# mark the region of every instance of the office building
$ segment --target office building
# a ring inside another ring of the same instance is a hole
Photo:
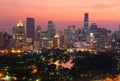
[[[48,40],[52,40],[54,37],[56,33],[55,26],[54,22],[52,21],[48,21],[48,31],[47,29]]]
[[[112,44],[113,45],[111,45],[113,50],[114,50],[116,46],[116,42],[120,40],[120,31],[117,31],[113,32],[111,36]]]
[[[49,47],[49,43],[48,40],[49,42],[48,38],[47,33],[46,31],[43,31],[41,35],[41,46],[39,47],[44,48],[45,48]]]
[[[25,31],[22,21],[19,21],[17,24],[17,25],[14,30],[15,34],[15,39],[14,40],[13,47],[16,49],[21,49],[22,50],[25,43]]]
[[[75,25],[72,25],[68,26],[68,27],[67,31],[68,29],[67,36],[67,46],[69,47],[73,47],[73,45],[74,41],[78,40],[76,29],[76,26]]]
[[[41,40],[42,42],[41,36],[42,32],[41,31],[41,27],[39,26],[38,25],[35,31],[35,36],[34,45],[34,49],[39,49],[41,45]]]
[[[0,32],[0,49],[7,49],[11,47],[11,41],[12,37],[7,33],[5,29],[1,29]]]
[[[37,26],[35,33],[35,39],[36,41],[40,41],[41,39],[41,27],[39,26]]]
[[[53,47],[56,48],[60,48],[60,35],[57,33],[56,33],[53,40]]]
[[[86,13],[84,15],[84,30],[85,36],[87,33],[87,32],[89,25],[89,15],[90,14]]]
[[[27,18],[26,21],[26,36],[27,38],[31,38],[32,40],[32,44],[34,41],[34,35],[35,31],[34,33],[35,29],[35,22],[34,18]]]

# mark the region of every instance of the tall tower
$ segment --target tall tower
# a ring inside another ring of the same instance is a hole
[[[86,35],[87,29],[88,31],[89,21],[89,15],[90,14],[86,13],[84,15],[84,31]]]
[[[55,26],[53,21],[48,21],[48,30],[56,29],[55,28]]]
[[[14,45],[16,49],[22,49],[25,42],[25,32],[24,27],[22,21],[19,21],[17,24],[16,28],[15,29],[15,43],[14,44],[16,45]]]
[[[35,40],[40,41],[41,37],[41,27],[39,26],[38,25],[35,31]]]
[[[34,35],[35,27],[35,23],[34,18],[27,18],[26,23],[27,21],[26,28],[26,34],[27,38],[31,38],[32,40],[32,44],[34,40]]]
[[[48,32],[48,38],[49,40],[53,39],[56,33],[55,26],[54,22],[52,21],[48,21],[48,29],[47,34]]]
[[[11,46],[11,36],[7,33],[5,29],[1,29],[0,32],[0,49],[4,49],[12,47]]]
[[[75,25],[72,25],[68,26],[68,35],[67,39],[68,37],[67,43],[68,47],[73,47],[73,44],[76,39],[77,41],[77,39],[76,26]]]

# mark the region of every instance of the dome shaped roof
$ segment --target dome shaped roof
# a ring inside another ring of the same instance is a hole
[[[19,20],[18,24],[17,22],[17,27],[22,26],[23,26],[23,24],[21,20]]]

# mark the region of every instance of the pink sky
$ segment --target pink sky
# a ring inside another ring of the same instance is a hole
[[[31,17],[35,18],[36,22],[36,25],[41,25],[43,29],[46,29],[46,25],[48,20],[53,20],[57,26],[57,27],[59,30],[61,25],[62,29],[64,25],[65,26],[72,24],[75,24],[80,27],[81,26],[83,26],[83,20],[85,11],[86,12],[88,12],[90,16],[90,21],[94,21],[101,25],[102,26],[110,26],[119,24],[120,20],[120,0],[0,0],[0,28],[6,27],[7,29],[12,28],[12,26],[15,26],[18,21],[18,20],[22,20],[24,23],[25,26],[25,21],[26,17]],[[104,23],[99,22],[97,21],[101,21]],[[105,22],[103,21],[107,21],[107,23]],[[110,23],[109,25],[109,21],[111,21]],[[79,22],[81,23],[78,23]],[[111,24],[113,25],[110,25]]]

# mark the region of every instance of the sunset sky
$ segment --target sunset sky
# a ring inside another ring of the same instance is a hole
[[[55,21],[56,27],[57,29],[61,29],[64,28],[69,25],[74,24],[78,27],[82,27],[83,25],[84,12],[88,12],[90,17],[90,22],[96,22],[99,26],[103,26],[110,27],[110,29],[117,29],[118,24],[120,24],[120,0],[0,0],[0,29],[2,28],[6,28],[6,30],[10,29],[14,26],[15,26],[18,21],[18,20],[22,20],[25,26],[25,21],[26,17],[31,17],[35,18],[36,24],[36,26],[39,25],[44,29],[46,29],[46,25],[48,20],[52,20]]]

